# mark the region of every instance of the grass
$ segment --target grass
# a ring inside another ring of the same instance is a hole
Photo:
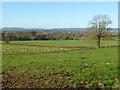
[[[2,48],[2,54],[5,55],[3,54],[8,55],[21,54],[36,54],[47,53],[51,53],[64,52],[62,51],[72,50],[69,48],[57,48],[53,47],[55,48],[42,47],[28,46],[14,45],[3,45]],[[74,50],[76,49],[71,49]]]
[[[96,41],[94,40],[52,40],[46,41],[48,40],[44,41],[46,40],[41,41],[43,40],[39,41],[32,41],[32,44],[31,41],[13,41],[10,43],[15,44],[23,44],[34,45],[47,46],[96,46]],[[101,45],[118,45],[118,40],[102,40],[101,43]]]
[[[3,87],[22,88],[27,88],[25,87],[32,88],[118,88],[118,48],[103,48],[97,49],[81,48],[77,49],[71,48],[54,48],[31,46],[10,45],[7,45],[3,44],[3,50],[2,48],[3,54]],[[31,42],[31,43],[36,42],[39,44],[40,44],[45,41],[42,41],[38,42],[36,41]],[[60,44],[60,41],[52,41],[51,43],[53,42],[58,44],[57,42],[59,42]],[[61,43],[66,43],[71,41],[62,41]],[[30,44],[30,42],[31,41],[26,41],[26,42]],[[51,42],[50,41],[48,41],[46,45],[49,45],[47,44]],[[77,41],[73,41],[71,42],[76,42],[77,44]],[[57,44],[51,44],[51,45],[55,45]],[[71,44],[74,45],[76,44]],[[23,53],[18,53],[21,52]]]

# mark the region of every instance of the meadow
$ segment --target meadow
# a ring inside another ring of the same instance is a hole
[[[15,41],[9,42],[11,43],[7,45],[3,43],[2,46],[2,63],[3,83],[3,87],[16,88],[118,88],[119,85],[118,80],[118,47],[106,48],[96,48],[96,43],[95,41],[75,40],[69,40],[65,41],[65,40],[58,41],[54,41],[50,40],[52,41]],[[116,40],[110,40],[106,41],[102,41],[102,46],[118,45],[118,41]],[[93,48],[80,48],[80,46],[93,46]],[[69,48],[68,46],[72,46],[74,48]],[[55,47],[50,47],[50,46],[54,46]]]
[[[41,40],[39,41],[31,41],[33,42],[29,41],[12,41],[11,44],[21,44],[32,45],[47,46],[95,46],[96,48],[97,43],[96,42],[98,41],[94,40]],[[109,46],[110,45],[118,45],[118,40],[101,40],[101,45],[104,45],[102,46],[107,45]]]

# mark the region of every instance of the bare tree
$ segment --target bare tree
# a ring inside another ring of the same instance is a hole
[[[92,22],[91,20],[89,24],[91,29],[96,32],[97,43],[97,47],[100,48],[100,44],[101,38],[104,32],[105,33],[108,29],[108,27],[112,22],[108,16],[106,15],[96,15],[98,16],[94,16],[94,19],[93,17]]]

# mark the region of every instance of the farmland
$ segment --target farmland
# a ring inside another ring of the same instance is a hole
[[[50,40],[48,41],[15,41],[9,42],[11,43],[7,45],[3,43],[2,50],[2,54],[3,54],[2,58],[3,74],[3,87],[16,88],[68,88],[118,88],[118,49],[117,47],[109,48],[96,48],[96,41],[75,40],[58,40],[60,41],[55,40],[55,41]],[[116,40],[109,40],[107,41],[102,41],[102,46],[117,45],[118,45],[118,41]],[[95,48],[78,48],[81,46],[92,46]],[[68,46],[72,46],[74,48],[68,48]],[[50,47],[50,46],[54,46],[55,47]],[[74,47],[79,47],[77,48]]]
[[[15,44],[23,44],[32,45],[47,46],[96,46],[96,40],[78,40],[80,41],[76,40],[50,40],[44,41],[46,40],[42,40],[40,41],[33,41],[33,43],[30,42],[32,41],[13,41],[10,43]],[[102,40],[101,43],[101,45],[118,45],[118,41],[116,40]]]

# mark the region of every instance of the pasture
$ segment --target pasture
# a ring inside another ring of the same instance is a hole
[[[95,48],[97,43],[96,42],[98,41],[94,40],[42,40],[38,41],[31,41],[33,42],[29,41],[12,41],[11,44],[19,44],[32,45],[47,46],[95,46]],[[111,45],[118,45],[118,40],[101,40],[101,45],[105,46],[108,45],[108,46]]]
[[[3,71],[2,69],[3,77],[3,87],[18,88],[118,88],[118,49],[117,47],[109,48],[71,48],[66,47],[67,46],[72,46],[76,47],[81,46],[96,46],[96,42],[94,41],[88,41],[72,40],[64,41],[66,40],[60,41],[13,41],[8,45],[7,45],[3,43],[2,50],[2,61]],[[106,46],[107,45],[118,45],[118,41],[102,41],[102,45]],[[62,48],[63,47],[57,47],[59,46],[66,46]],[[50,46],[54,46],[55,47],[50,47]]]

